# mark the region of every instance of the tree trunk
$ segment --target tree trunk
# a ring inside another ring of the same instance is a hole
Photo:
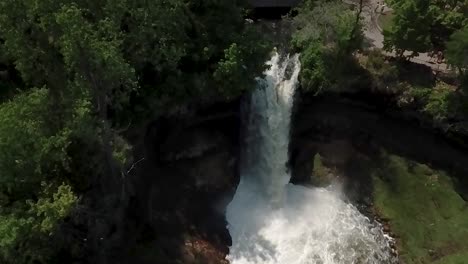
[[[358,13],[356,14],[356,18],[354,24],[353,23],[353,28],[351,32],[349,37],[349,41],[346,50],[346,54],[348,54],[351,52],[351,48],[353,43],[356,39],[356,35],[359,28],[359,24],[362,12],[363,12],[364,0],[359,0]]]

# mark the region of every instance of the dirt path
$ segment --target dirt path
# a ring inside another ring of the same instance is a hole
[[[384,36],[380,27],[378,23],[378,19],[382,12],[387,13],[392,11],[391,9],[385,6],[382,8],[383,0],[364,0],[364,6],[362,14],[362,18],[364,26],[364,35],[370,47],[373,48],[383,49]],[[431,58],[428,53],[419,53],[418,56],[413,57],[409,60],[415,63],[422,64],[431,67],[435,71],[441,72],[445,72],[449,71],[447,64],[443,63],[437,63],[435,58]],[[345,3],[355,5],[355,6],[359,5],[359,0],[343,0]],[[387,52],[383,51],[384,54],[388,56],[396,57],[395,52]],[[407,51],[404,55],[409,55],[413,52]]]

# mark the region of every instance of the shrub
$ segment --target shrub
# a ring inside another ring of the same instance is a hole
[[[401,86],[397,85],[398,77],[398,69],[395,65],[390,62],[386,60],[385,56],[382,54],[380,50],[371,50],[363,66],[368,70],[372,78],[372,82],[373,88],[380,92],[388,94],[393,94],[397,93],[401,91]]]

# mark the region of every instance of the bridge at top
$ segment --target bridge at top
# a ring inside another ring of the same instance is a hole
[[[251,5],[255,8],[260,8],[279,7],[293,7],[297,5],[298,5],[301,0],[249,0]]]

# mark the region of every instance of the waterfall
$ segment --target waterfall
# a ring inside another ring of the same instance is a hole
[[[227,210],[228,228],[232,238],[232,245],[227,259],[233,264],[386,264],[397,263],[391,251],[390,240],[382,231],[379,225],[373,223],[352,205],[343,201],[338,190],[319,188],[309,188],[288,184],[290,177],[287,168],[290,118],[294,92],[297,85],[300,66],[298,55],[282,57],[276,53],[267,64],[271,67],[265,72],[265,78],[258,80],[258,88],[251,94],[250,101],[245,104],[246,115],[244,122],[246,132],[241,165],[241,179],[235,195]]]
[[[259,86],[252,94],[249,102],[244,107],[245,116],[244,124],[246,131],[245,143],[246,147],[243,153],[242,162],[241,173],[243,181],[249,181],[254,186],[261,188],[257,191],[263,192],[270,198],[273,203],[280,203],[282,199],[282,194],[284,191],[284,187],[289,181],[289,176],[285,165],[288,159],[289,128],[294,89],[297,83],[300,67],[298,55],[296,55],[291,58],[287,57],[282,60],[279,54],[275,54],[267,64],[270,68],[266,72],[264,79],[257,79]]]

